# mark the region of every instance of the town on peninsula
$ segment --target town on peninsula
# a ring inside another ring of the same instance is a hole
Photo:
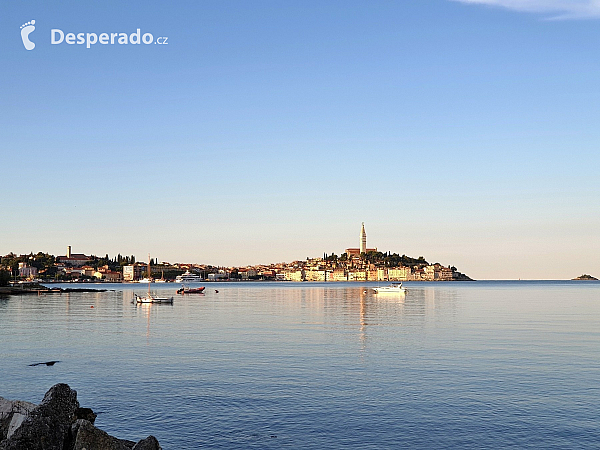
[[[148,262],[139,261],[134,255],[126,256],[118,255],[112,258],[107,254],[102,257],[72,252],[71,245],[67,247],[66,255],[56,256],[41,252],[22,255],[10,253],[0,258],[0,285],[7,285],[11,280],[22,281],[62,282],[66,281],[89,282],[97,281],[112,282],[136,282],[143,279],[158,281],[173,281],[177,276],[188,272],[198,274],[204,281],[247,281],[251,280],[335,282],[350,281],[471,281],[470,277],[460,272],[453,266],[445,266],[439,263],[430,263],[422,256],[415,258],[390,252],[381,252],[374,248],[367,248],[366,230],[362,223],[359,247],[346,249],[341,255],[331,254],[284,263],[263,264],[240,267],[221,267],[204,264],[159,262],[149,258]]]

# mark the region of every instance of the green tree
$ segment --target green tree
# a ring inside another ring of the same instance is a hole
[[[0,270],[0,286],[7,286],[11,278],[11,274],[9,271],[5,270]]]

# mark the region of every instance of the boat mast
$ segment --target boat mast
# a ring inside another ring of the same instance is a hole
[[[150,257],[150,253],[148,253],[148,275],[147,273],[148,281],[148,296],[150,296],[150,292],[151,286],[150,288],[151,278],[151,270]]]

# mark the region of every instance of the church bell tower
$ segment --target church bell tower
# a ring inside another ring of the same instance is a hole
[[[367,239],[364,225],[363,221],[360,236],[360,253],[366,253],[367,245]]]

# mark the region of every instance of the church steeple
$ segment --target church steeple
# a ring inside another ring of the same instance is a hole
[[[363,221],[360,236],[360,253],[366,253],[367,246],[366,239],[367,239],[364,224],[364,222]]]

